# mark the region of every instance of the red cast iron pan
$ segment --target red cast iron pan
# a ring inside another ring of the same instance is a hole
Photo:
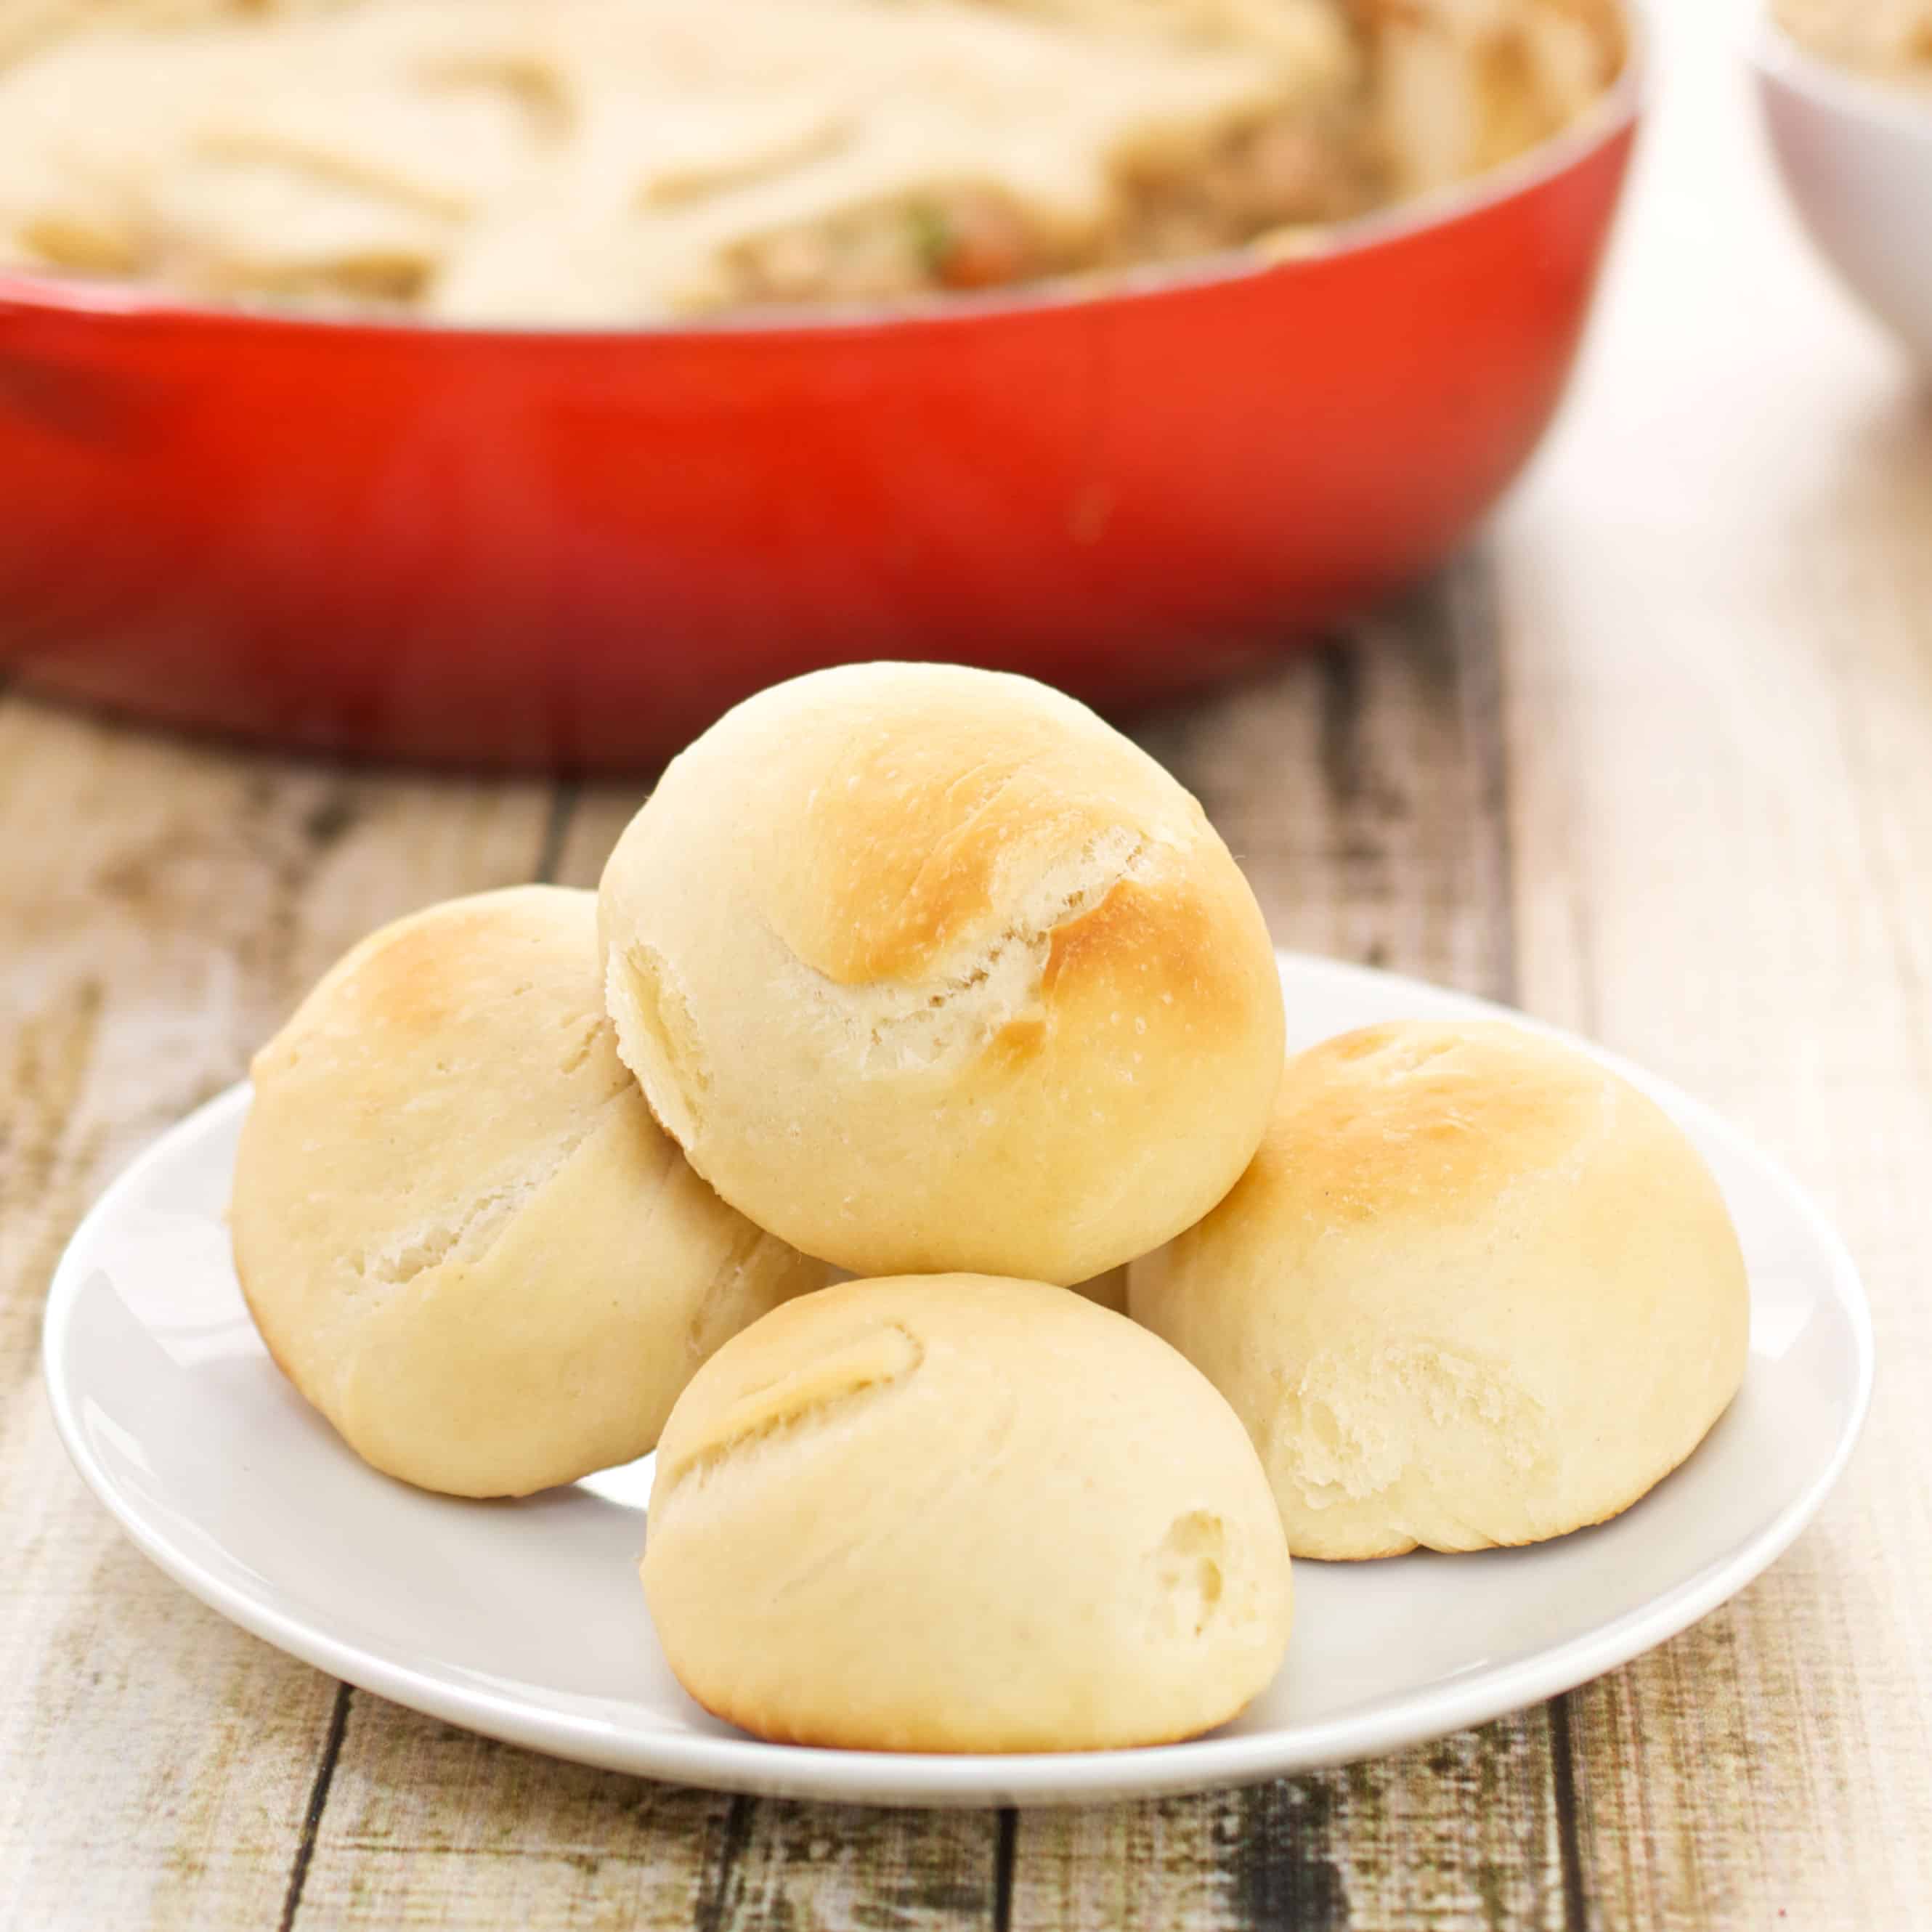
[[[292,745],[464,763],[598,769],[646,764],[684,742],[733,701],[774,680],[837,660],[908,655],[1022,669],[1116,710],[1173,693],[1234,668],[1426,571],[1462,538],[1526,460],[1559,401],[1589,305],[1639,115],[1640,54],[1586,123],[1468,190],[1352,225],[1322,254],[1276,262],[1228,255],[1094,293],[1066,288],[948,301],[914,314],[802,316],[621,332],[542,333],[305,320],[179,305],[141,292],[0,274],[0,662],[33,687],[149,718]]]

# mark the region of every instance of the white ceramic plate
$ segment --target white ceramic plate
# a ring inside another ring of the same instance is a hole
[[[1834,1233],[1789,1179],[1703,1107],[1623,1066],[1672,1112],[1713,1163],[1743,1236],[1753,1292],[1752,1356],[1742,1394],[1696,1455],[1648,1498],[1610,1525],[1531,1550],[1352,1565],[1298,1564],[1296,1630],[1282,1676],[1238,1723],[1203,1740],[1138,1751],[1007,1758],[846,1753],[767,1745],[712,1720],[680,1694],[654,1642],[635,1574],[650,1477],[646,1462],[520,1503],[468,1503],[415,1492],[362,1466],[272,1367],[248,1320],[231,1269],[222,1217],[247,1090],[234,1089],[180,1124],[134,1165],[86,1219],[55,1276],[46,1318],[44,1364],[57,1424],[81,1474],[146,1553],[206,1604],[298,1658],[394,1700],[496,1737],[587,1762],[698,1785],[844,1800],[923,1804],[1083,1802],[1250,1780],[1375,1755],[1495,1717],[1587,1680],[1681,1630],[1752,1580],[1792,1541],[1844,1462],[1865,1411],[1873,1358],[1868,1312],[1854,1267]],[[1290,957],[1282,964],[1295,1043],[1389,1017],[1492,1016],[1484,1004],[1384,974]]]

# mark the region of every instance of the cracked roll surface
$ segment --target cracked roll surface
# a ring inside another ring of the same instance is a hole
[[[1068,1284],[1105,1273],[1166,1239],[1208,1210],[1239,1175],[1256,1147],[1281,1066],[1282,998],[1268,935],[1251,890],[1196,801],[1153,760],[1076,702],[1027,679],[949,666],[877,664],[818,673],[770,689],[736,708],[673,763],[610,856],[599,892],[608,1002],[620,1048],[660,1120],[724,1199],[802,1248],[862,1275],[970,1270]]]
[[[848,1282],[786,1305],[734,1339],[696,1376],[674,1409],[658,1450],[641,1575],[658,1638],[680,1682],[710,1712],[764,1738],[854,1749],[1013,1752],[1132,1747],[1187,1737],[1230,1719],[1273,1678],[1287,1646],[1291,1612],[1289,1561],[1267,1481],[1238,1420],[1206,1381],[1169,1348],[1123,1317],[1045,1284],[956,1275]]]
[[[327,974],[253,1064],[255,1096],[240,1142],[230,1217],[236,1266],[250,1310],[274,1359],[356,1451],[377,1468],[424,1487],[470,1496],[526,1494],[648,1451],[684,1383],[719,1342],[788,1296],[820,1285],[826,1272],[731,1211],[694,1174],[652,1119],[617,1055],[599,994],[593,896],[535,886],[451,902],[398,921],[363,940]]]
[[[1296,1556],[1346,1558],[1533,1543],[1610,1518],[1636,1502],[1694,1450],[1741,1386],[1748,1340],[1748,1285],[1737,1238],[1717,1185],[1688,1139],[1654,1103],[1586,1055],[1505,1023],[1400,1023],[1341,1036],[1291,1060],[1256,1162],[1212,1215],[1130,1271],[1130,1312],[1200,1366],[1244,1418],[1267,1468]]]

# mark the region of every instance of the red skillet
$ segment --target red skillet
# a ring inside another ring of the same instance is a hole
[[[1127,706],[1210,678],[1426,571],[1462,538],[1526,461],[1553,412],[1571,367],[1634,138],[1641,86],[1636,62],[1586,124],[1468,191],[1355,224],[1322,255],[1274,264],[1228,256],[1099,296],[1047,292],[958,299],[924,314],[552,334],[264,317],[0,273],[0,662],[34,686],[152,718],[295,744],[479,764],[619,767],[662,757],[739,698],[772,680],[839,658],[916,655],[1025,670],[1108,706]]]

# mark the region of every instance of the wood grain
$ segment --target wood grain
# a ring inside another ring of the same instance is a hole
[[[1024,1814],[1020,1821],[1012,1925],[1103,1932],[1126,1925],[1295,1929],[1295,1932],[1341,1932],[1387,1927],[1431,1932],[1522,1927],[1560,1932],[1568,1922],[1562,1825],[1552,1798],[1549,1726],[1540,1713],[1458,1735],[1435,1746],[1315,1778],[1283,1780],[1240,1792],[1120,1808]]]
[[[28,1932],[276,1924],[336,1687],[223,1622],[148,1566],[84,1492],[58,1445],[35,1378],[40,1305],[57,1251],[86,1203],[140,1143],[231,1080],[308,982],[367,925],[440,891],[520,876],[535,856],[544,817],[542,794],[526,785],[480,792],[409,780],[356,778],[152,740],[10,700],[0,701],[0,925],[5,943],[0,1062],[0,1517],[8,1526],[10,1562],[0,1618],[0,1924]]]
[[[610,781],[585,786],[574,794],[554,856],[554,877],[559,883],[594,890],[612,847],[649,792],[648,779],[635,782]]]
[[[721,1923],[713,1909],[734,1867],[732,1800],[570,1766],[493,1743],[357,1693],[293,1924],[309,1927],[518,1928],[518,1932],[644,1932]]]
[[[1577,414],[1617,418],[1621,434],[1569,438],[1498,533],[1522,986],[1532,1007],[1585,1028],[1713,1101],[1786,1160],[1838,1218],[1869,1276],[1881,1377],[1865,1443],[1820,1522],[1754,1588],[1670,1646],[1588,1688],[1574,1701],[1580,1835],[1589,1924],[1605,1928],[1903,1928],[1924,1922],[1932,1884],[1932,1455],[1923,1394],[1932,1384],[1932,1312],[1924,1294],[1924,1188],[1932,1166],[1932,408],[1897,358],[1816,272],[1778,208],[1718,23],[1687,19],[1676,26],[1671,85],[1707,111],[1670,114],[1648,159],[1651,244],[1681,273],[1629,278],[1618,289]],[[1666,183],[1695,180],[1708,201],[1670,196]]]

